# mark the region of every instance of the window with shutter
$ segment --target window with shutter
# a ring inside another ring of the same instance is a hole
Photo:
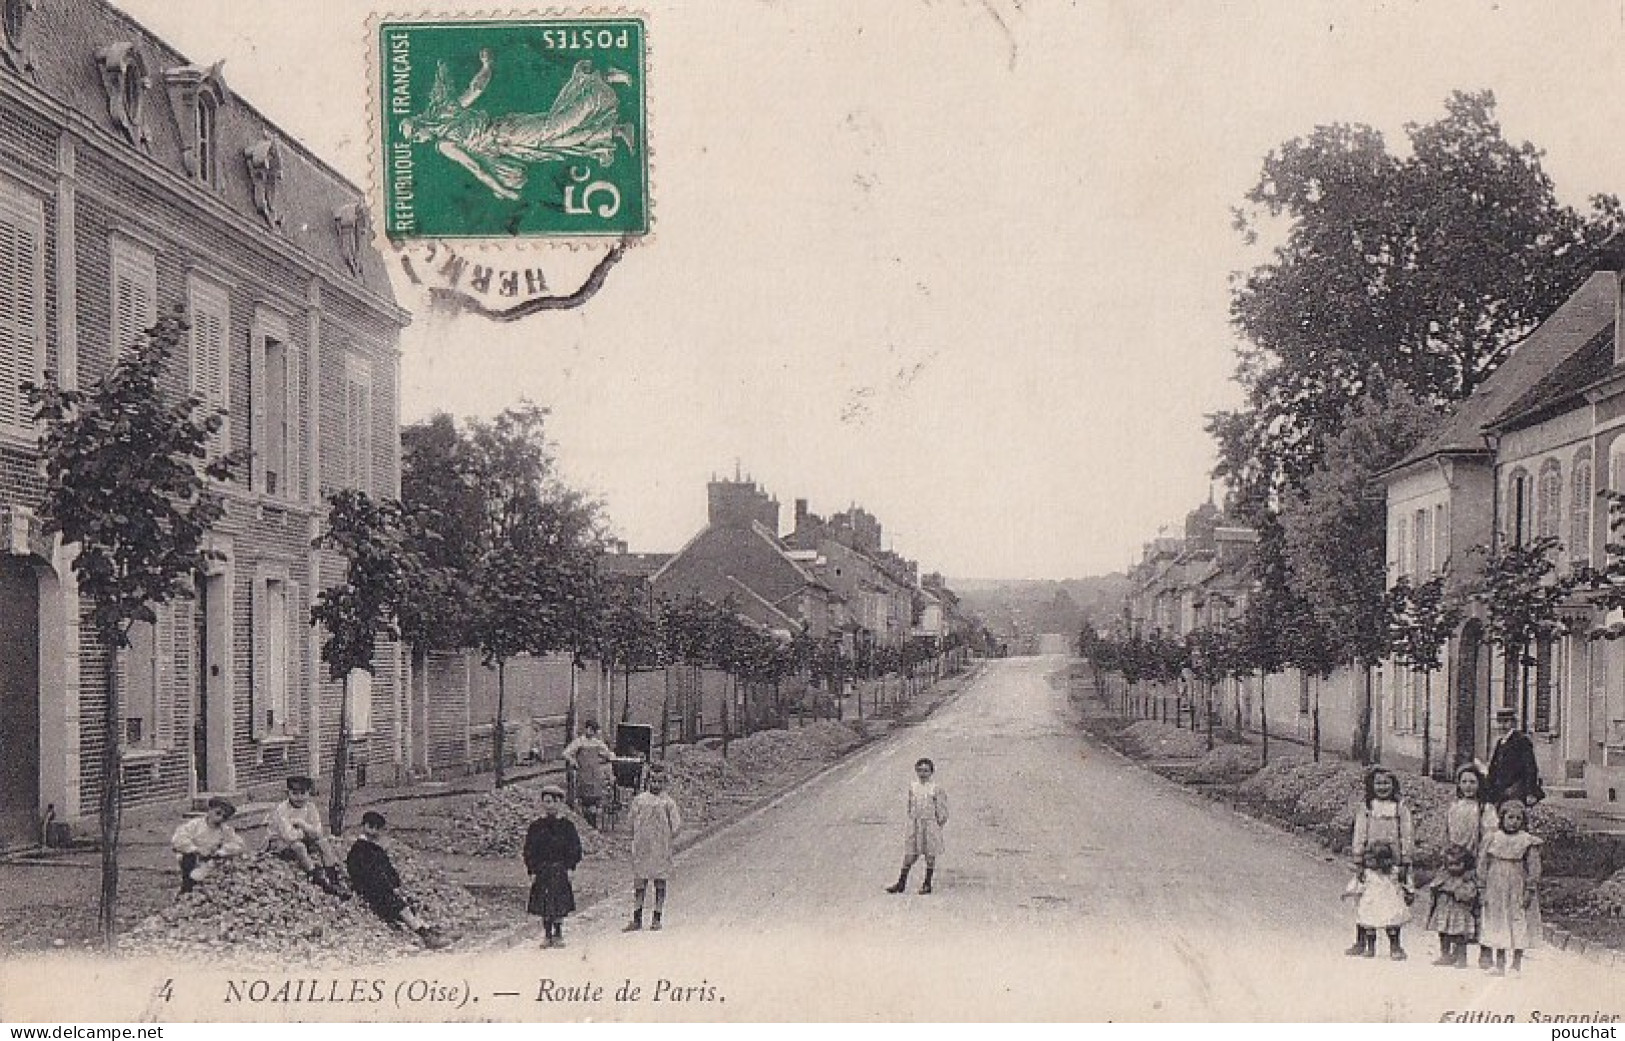
[[[1432,542],[1430,531],[1430,512],[1424,509],[1415,511],[1413,523],[1413,561],[1411,573],[1419,579],[1425,579],[1433,571],[1433,562],[1431,558]]]
[[[190,322],[190,392],[208,407],[225,412],[229,407],[229,381],[230,307],[227,289],[194,274],[188,281],[188,303]],[[223,425],[210,446],[211,454],[224,454],[229,448],[229,427]]]
[[[351,355],[346,367],[345,427],[346,433],[346,469],[349,486],[371,493],[372,489],[373,448],[372,425],[372,375],[370,365],[363,359]]]
[[[269,713],[268,723],[272,730],[286,732],[288,719],[288,673],[289,657],[287,589],[284,581],[273,579],[266,582],[264,623],[266,630],[265,646],[266,660],[266,706]]]
[[[1537,505],[1537,533],[1540,538],[1559,537],[1561,530],[1562,490],[1562,479],[1560,463],[1554,459],[1547,459],[1539,470]]]
[[[347,680],[350,731],[352,735],[364,735],[372,732],[372,697],[373,675],[365,669],[356,669],[351,672]]]
[[[123,727],[121,743],[126,749],[148,749],[157,746],[158,732],[157,710],[161,685],[158,673],[158,626],[144,621],[137,621],[131,625],[128,636],[129,645],[121,652],[119,665]]]
[[[1535,733],[1549,733],[1552,729],[1552,710],[1557,680],[1559,648],[1553,638],[1545,637],[1538,640],[1536,650],[1535,683],[1531,728]]]
[[[156,291],[156,263],[152,253],[121,237],[115,237],[112,246],[112,269],[111,276],[113,324],[111,331],[114,361],[144,342],[148,332],[157,322]]]
[[[1521,546],[1527,541],[1531,533],[1529,522],[1530,500],[1529,478],[1526,472],[1521,469],[1514,471],[1510,477],[1506,502],[1510,514],[1507,534],[1509,535],[1514,545]]]
[[[1403,577],[1409,574],[1408,527],[1407,517],[1401,516],[1396,520],[1394,556],[1396,572],[1396,577]]]
[[[1569,559],[1578,564],[1589,563],[1591,554],[1592,478],[1591,462],[1587,454],[1583,453],[1576,457],[1571,471],[1570,519],[1567,549]]]
[[[20,385],[41,377],[44,363],[43,305],[44,263],[42,202],[0,183],[0,430],[15,436],[31,437],[30,410]]]

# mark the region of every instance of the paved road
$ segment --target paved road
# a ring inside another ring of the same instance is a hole
[[[1338,899],[1348,873],[1320,851],[1179,789],[1083,738],[1063,694],[1045,679],[1065,662],[1054,657],[998,661],[954,702],[680,858],[666,932],[618,935],[629,900],[610,901],[570,921],[572,948],[560,952],[515,951],[512,969],[565,983],[669,980],[717,989],[718,1002],[599,1007],[599,1017],[795,1018],[1434,1019],[1449,1008],[1498,1012],[1625,1010],[1625,974],[1556,951],[1532,956],[1524,977],[1495,980],[1476,972],[1433,968],[1435,938],[1416,928],[1408,930],[1411,962],[1352,961],[1341,954],[1351,937],[1349,911]],[[882,891],[897,871],[904,793],[914,759],[933,756],[953,809],[935,895],[891,896]]]

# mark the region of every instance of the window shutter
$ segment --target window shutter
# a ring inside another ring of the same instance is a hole
[[[349,693],[350,730],[353,735],[367,734],[371,732],[371,718],[373,675],[365,669],[356,669],[351,672],[346,681]]]
[[[284,346],[286,394],[286,403],[283,413],[285,427],[284,456],[284,473],[279,491],[283,498],[298,501],[304,498],[304,483],[301,477],[300,452],[302,424],[301,395],[304,352],[298,350],[293,342],[287,341]]]
[[[187,671],[180,659],[184,641],[178,637],[178,624],[186,601],[177,599],[159,609],[154,636],[155,661],[154,708],[154,742],[159,747],[167,748],[173,745],[176,703],[181,681]]]
[[[1592,506],[1591,479],[1591,462],[1583,457],[1575,462],[1571,475],[1570,528],[1568,550],[1569,558],[1578,563],[1588,563],[1590,558],[1590,526]]]
[[[1552,638],[1538,640],[1536,652],[1535,684],[1532,731],[1539,733],[1550,733],[1551,727],[1556,644]]]
[[[40,203],[0,193],[0,425],[26,427],[30,424],[29,411],[20,384],[38,377],[42,364],[43,213]]]
[[[1396,521],[1395,544],[1396,575],[1402,577],[1408,574],[1408,564],[1409,560],[1407,535],[1408,529],[1407,518],[1402,516]]]
[[[265,399],[265,390],[267,378],[265,359],[265,343],[267,334],[265,330],[256,327],[250,357],[250,396],[251,489],[264,492],[266,485],[265,467],[266,457],[267,419]]]
[[[251,597],[252,637],[251,655],[252,659],[251,682],[251,735],[256,740],[263,739],[271,730],[269,695],[269,678],[267,666],[266,581],[262,578],[257,578],[253,581]]]
[[[287,652],[288,658],[286,674],[286,727],[290,733],[300,732],[307,702],[304,696],[304,648],[306,644],[306,618],[300,601],[300,586],[292,581],[285,584],[287,611]]]
[[[113,248],[114,334],[114,361],[143,342],[147,333],[156,323],[156,276],[155,261],[151,254],[116,239]]]

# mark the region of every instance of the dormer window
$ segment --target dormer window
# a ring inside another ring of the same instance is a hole
[[[16,72],[32,76],[34,71],[34,64],[23,45],[23,36],[30,14],[37,4],[37,0],[0,0],[0,58]]]
[[[198,181],[216,188],[221,182],[219,125],[219,111],[227,103],[228,95],[221,74],[221,62],[207,68],[189,65],[165,70],[165,84],[171,96],[172,108],[181,134],[184,160],[188,174]]]
[[[341,256],[352,275],[359,277],[363,274],[363,259],[366,245],[370,239],[371,232],[369,216],[365,205],[354,201],[337,208],[334,213],[334,223]]]
[[[150,148],[150,138],[145,123],[144,114],[146,93],[151,83],[144,60],[133,43],[119,42],[101,49],[96,54],[111,120],[131,144],[143,149]]]
[[[217,156],[216,152],[218,104],[210,97],[204,94],[199,96],[194,110],[195,120],[195,137],[197,156],[197,178],[205,183],[212,185],[217,183]]]

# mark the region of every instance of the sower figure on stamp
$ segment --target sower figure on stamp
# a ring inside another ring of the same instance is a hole
[[[926,872],[919,893],[930,894],[933,890],[933,879],[936,860],[943,850],[943,828],[948,819],[947,797],[934,779],[934,762],[928,758],[920,758],[915,765],[916,780],[911,782],[908,799],[908,817],[903,864],[897,881],[886,890],[891,893],[902,893],[906,887],[909,873],[916,860],[923,856],[926,863]]]
[[[599,724],[590,718],[584,723],[581,735],[570,742],[563,752],[566,768],[573,776],[576,802],[582,815],[593,828],[599,828],[599,809],[610,781],[610,768],[613,757],[608,745],[599,737]]]
[[[560,815],[565,793],[558,786],[548,785],[541,788],[542,815],[530,825],[523,850],[525,867],[532,880],[527,911],[543,919],[545,933],[544,948],[564,947],[562,920],[576,909],[569,872],[579,865],[583,855],[580,837],[572,821]]]
[[[375,811],[368,811],[361,816],[362,834],[352,845],[346,859],[346,869],[356,892],[383,921],[392,925],[399,923],[417,934],[427,948],[436,950],[447,945],[439,933],[421,919],[400,892],[402,881],[382,843],[386,822],[383,815]]]
[[[215,861],[246,854],[246,847],[229,823],[236,812],[235,806],[223,797],[213,797],[208,800],[205,816],[188,820],[179,826],[172,836],[172,848],[179,856],[181,876],[180,894],[185,894],[210,874]]]
[[[400,122],[401,135],[416,142],[436,141],[438,152],[465,168],[500,200],[516,200],[527,181],[527,164],[573,159],[591,159],[606,167],[613,161],[618,141],[634,152],[636,145],[633,125],[619,121],[619,101],[611,85],[631,83],[625,72],[611,68],[600,74],[588,59],[578,62],[547,113],[513,113],[497,116],[471,108],[490,84],[493,68],[490,50],[480,51],[480,69],[460,96],[452,88],[449,68],[443,62],[438,67],[429,102],[421,112]]]
[[[665,767],[657,765],[650,769],[646,790],[635,797],[630,806],[632,829],[632,864],[635,900],[633,916],[625,931],[635,931],[643,928],[643,915],[648,884],[653,881],[655,901],[650,930],[661,930],[668,880],[673,869],[674,839],[681,826],[681,814],[675,801],[666,791]]]

